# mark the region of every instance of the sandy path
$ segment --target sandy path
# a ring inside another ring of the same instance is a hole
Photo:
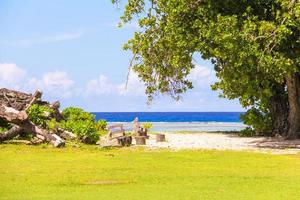
[[[165,133],[167,142],[161,142],[157,143],[155,139],[155,135],[150,135],[149,139],[146,146],[150,148],[167,148],[176,150],[185,149],[206,149],[229,150],[239,150],[256,151],[277,154],[295,154],[300,152],[300,140],[292,141],[285,141],[278,139],[261,137],[245,138],[230,134],[214,133],[203,133],[183,134]]]

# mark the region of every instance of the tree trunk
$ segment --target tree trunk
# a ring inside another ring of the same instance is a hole
[[[10,129],[7,131],[3,133],[0,133],[0,142],[4,142],[3,141],[12,139],[22,133],[23,129],[20,127],[16,125],[14,126]]]
[[[28,116],[26,112],[24,111],[19,111],[11,107],[7,107],[7,106],[0,105],[0,119],[1,119],[9,123],[20,123],[24,121],[28,120]]]
[[[136,145],[146,145],[146,138],[143,136],[138,136],[140,137],[135,137],[136,143]]]
[[[165,134],[157,134],[156,137],[156,142],[165,142],[166,141],[165,136]]]
[[[19,111],[28,109],[34,102],[41,98],[42,94],[40,91],[36,91],[34,95],[30,94],[28,94],[12,90],[7,89],[5,88],[1,88],[0,91],[0,103],[2,106],[11,107]]]
[[[38,126],[37,126],[30,121],[26,121],[18,125],[26,132],[31,133],[32,133],[38,137],[40,139],[49,142],[55,147],[61,147],[65,145],[65,141],[57,135],[55,134],[50,134],[50,132],[48,130],[41,128]]]
[[[3,122],[14,124],[14,126],[8,131],[0,135],[0,142],[11,139],[23,132],[27,133],[31,133],[35,135],[39,140],[46,141],[50,143],[56,147],[60,147],[65,145],[65,141],[56,134],[52,134],[46,129],[41,128],[30,121],[26,112],[35,102],[40,105],[44,105],[54,110],[54,113],[48,118],[54,118],[59,121],[63,118],[59,111],[60,103],[55,101],[52,105],[48,102],[41,100],[42,93],[40,91],[36,91],[33,95],[11,90],[4,88],[0,88],[0,120],[5,121]],[[63,135],[66,136],[71,137],[71,134],[67,132]]]
[[[132,137],[130,136],[122,136],[118,138],[117,137],[118,143],[122,146],[130,146],[132,142]]]
[[[56,147],[60,147],[65,145],[65,141],[55,134],[50,134],[50,132],[49,131],[38,126],[37,126],[30,121],[29,120],[27,115],[25,111],[18,111],[10,107],[0,106],[0,119],[5,121],[6,122],[16,124],[10,130],[2,134],[0,134],[0,142],[11,139],[16,136],[23,132],[23,131],[27,133],[31,133],[35,135],[42,140],[49,142],[54,146]]]
[[[289,127],[288,133],[286,137],[286,139],[294,139],[298,138],[300,129],[300,77],[299,73],[294,73],[296,74],[288,75],[286,79],[288,95],[289,109],[289,113],[288,117]]]
[[[269,103],[271,103],[269,107],[272,119],[272,125],[271,136],[280,135],[284,137],[286,137],[288,133],[288,115],[289,109],[288,102],[288,98],[284,89],[285,85],[281,86],[280,85],[275,87],[274,89],[275,95],[271,97]]]

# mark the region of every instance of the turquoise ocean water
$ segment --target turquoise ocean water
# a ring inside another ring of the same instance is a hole
[[[94,112],[96,119],[103,119],[107,120],[111,124],[118,123],[122,123],[127,130],[132,130],[132,122],[136,116],[138,117],[140,122],[153,122],[153,131],[182,131],[180,130],[189,131],[237,131],[246,127],[240,120],[240,116],[243,112]]]

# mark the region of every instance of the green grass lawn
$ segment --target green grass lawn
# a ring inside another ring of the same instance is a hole
[[[182,151],[178,152],[162,151],[149,151],[141,149],[125,149],[103,150],[93,147],[89,147],[56,149],[44,146],[0,145],[0,199],[89,199],[130,199],[134,200],[151,199],[240,199],[300,199],[300,155],[272,155],[256,153],[225,151]]]

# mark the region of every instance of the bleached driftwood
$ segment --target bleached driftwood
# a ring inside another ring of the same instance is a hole
[[[0,134],[0,142],[4,142],[3,141],[12,139],[20,134],[21,134],[23,129],[20,127],[16,125],[12,127],[12,128],[5,132]]]
[[[60,147],[65,145],[65,141],[59,136],[57,134],[51,133],[48,130],[38,126],[29,120],[28,116],[26,112],[32,104],[36,103],[47,106],[51,108],[55,111],[50,118],[61,119],[62,117],[59,111],[60,102],[56,102],[52,104],[41,100],[42,92],[36,91],[33,95],[11,90],[4,88],[0,88],[0,120],[14,125],[12,128],[4,133],[0,134],[0,142],[11,139],[24,132],[32,134],[41,140],[51,143],[54,147]]]
[[[4,120],[5,121],[10,123],[14,123],[16,124],[21,123],[27,120],[28,120],[28,116],[26,112],[24,111],[19,111],[14,108],[5,106],[4,105],[0,105],[0,119]]]

